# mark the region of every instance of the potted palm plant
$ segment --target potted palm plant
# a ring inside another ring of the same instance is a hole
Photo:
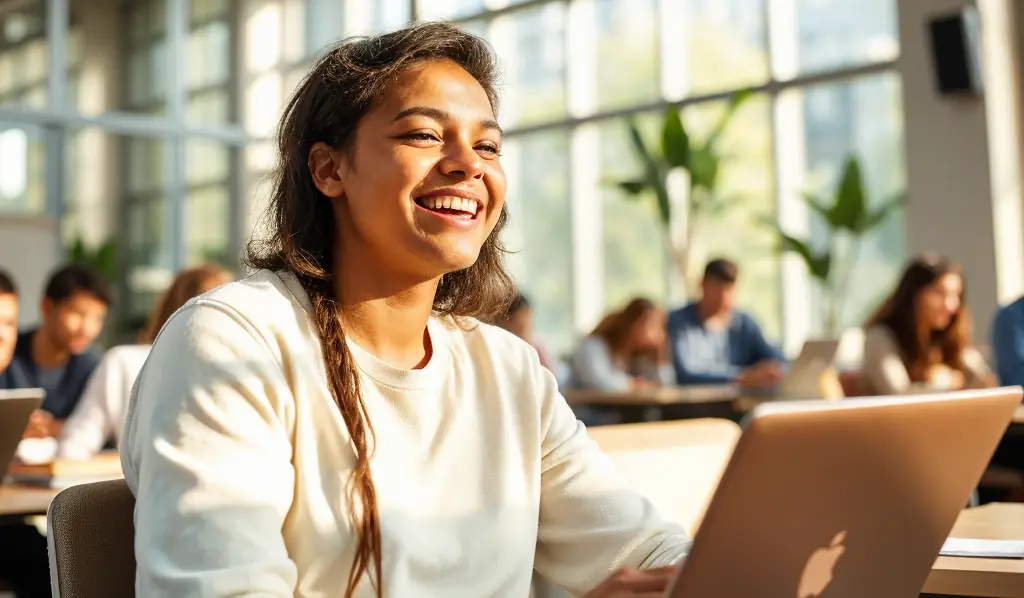
[[[748,89],[735,93],[731,96],[725,110],[706,135],[700,140],[694,139],[688,132],[677,107],[671,105],[666,109],[661,129],[660,143],[652,148],[646,143],[635,119],[627,119],[628,134],[635,154],[640,162],[642,171],[639,177],[613,182],[629,198],[635,200],[653,200],[664,236],[664,240],[680,277],[686,285],[689,281],[691,252],[701,218],[722,213],[738,203],[741,198],[737,196],[727,197],[719,192],[719,176],[722,164],[726,159],[718,145],[723,132],[742,103],[752,95]],[[673,235],[674,214],[672,209],[679,206],[685,209],[685,231],[680,235]],[[671,182],[682,173],[687,182],[681,188]]]
[[[858,251],[862,240],[884,224],[893,213],[905,204],[905,193],[901,191],[872,208],[865,189],[859,159],[851,154],[846,159],[838,183],[828,199],[811,195],[803,196],[810,210],[821,222],[826,232],[822,241],[816,244],[809,239],[801,239],[784,232],[772,218],[765,223],[776,231],[779,251],[794,253],[802,259],[811,278],[816,282],[824,297],[823,318],[826,336],[834,338],[841,333],[843,302],[848,290],[849,279],[856,266]]]

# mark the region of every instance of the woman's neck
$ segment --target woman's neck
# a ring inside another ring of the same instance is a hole
[[[348,338],[367,351],[392,366],[405,369],[418,369],[428,364],[432,351],[427,326],[431,313],[439,278],[425,280],[389,273],[387,268],[373,260],[346,250],[336,252],[335,263],[339,266],[335,282],[335,291],[341,310],[342,325]]]

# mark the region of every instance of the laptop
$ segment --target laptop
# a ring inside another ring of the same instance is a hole
[[[909,397],[887,397],[839,401],[788,401],[762,404],[755,409],[713,496],[687,559],[683,563],[666,598],[905,598],[918,595],[947,536],[974,489],[1022,399],[1021,387]]]
[[[0,467],[5,475],[10,466],[33,412],[41,406],[45,393],[44,389],[34,389],[0,390]]]
[[[777,390],[779,398],[800,399],[818,398],[821,396],[820,381],[821,376],[832,364],[837,354],[840,344],[838,340],[809,340],[804,343],[800,353],[785,373]]]

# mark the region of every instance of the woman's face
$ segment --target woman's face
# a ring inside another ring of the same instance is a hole
[[[412,67],[400,75],[382,101],[363,118],[357,128],[352,152],[346,155],[319,143],[310,151],[310,167],[317,187],[334,201],[342,252],[361,246],[362,254],[373,256],[374,264],[405,275],[427,279],[472,266],[498,219],[504,202],[506,179],[498,159],[502,137],[488,98],[480,83],[452,61],[435,61]]]
[[[934,330],[944,330],[949,326],[952,320],[961,308],[963,289],[963,280],[959,275],[950,273],[942,276],[933,283],[923,288],[919,293],[917,302],[918,316]]]
[[[661,347],[666,341],[666,326],[665,315],[661,310],[655,309],[648,312],[635,323],[631,331],[629,343],[633,349],[655,349]]]

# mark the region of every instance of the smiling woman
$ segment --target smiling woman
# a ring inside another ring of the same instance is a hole
[[[248,259],[258,272],[189,303],[166,323],[138,380],[125,425],[122,460],[127,481],[136,496],[137,592],[148,597],[178,596],[527,597],[533,569],[579,596],[660,595],[690,543],[680,527],[661,520],[647,501],[630,490],[578,424],[533,348],[509,333],[476,321],[505,309],[511,289],[498,236],[505,223],[505,177],[500,164],[501,131],[495,119],[494,61],[486,43],[447,24],[424,24],[382,36],[344,42],[323,57],[300,86],[285,112],[279,132],[279,163],[266,237],[251,243]]]

